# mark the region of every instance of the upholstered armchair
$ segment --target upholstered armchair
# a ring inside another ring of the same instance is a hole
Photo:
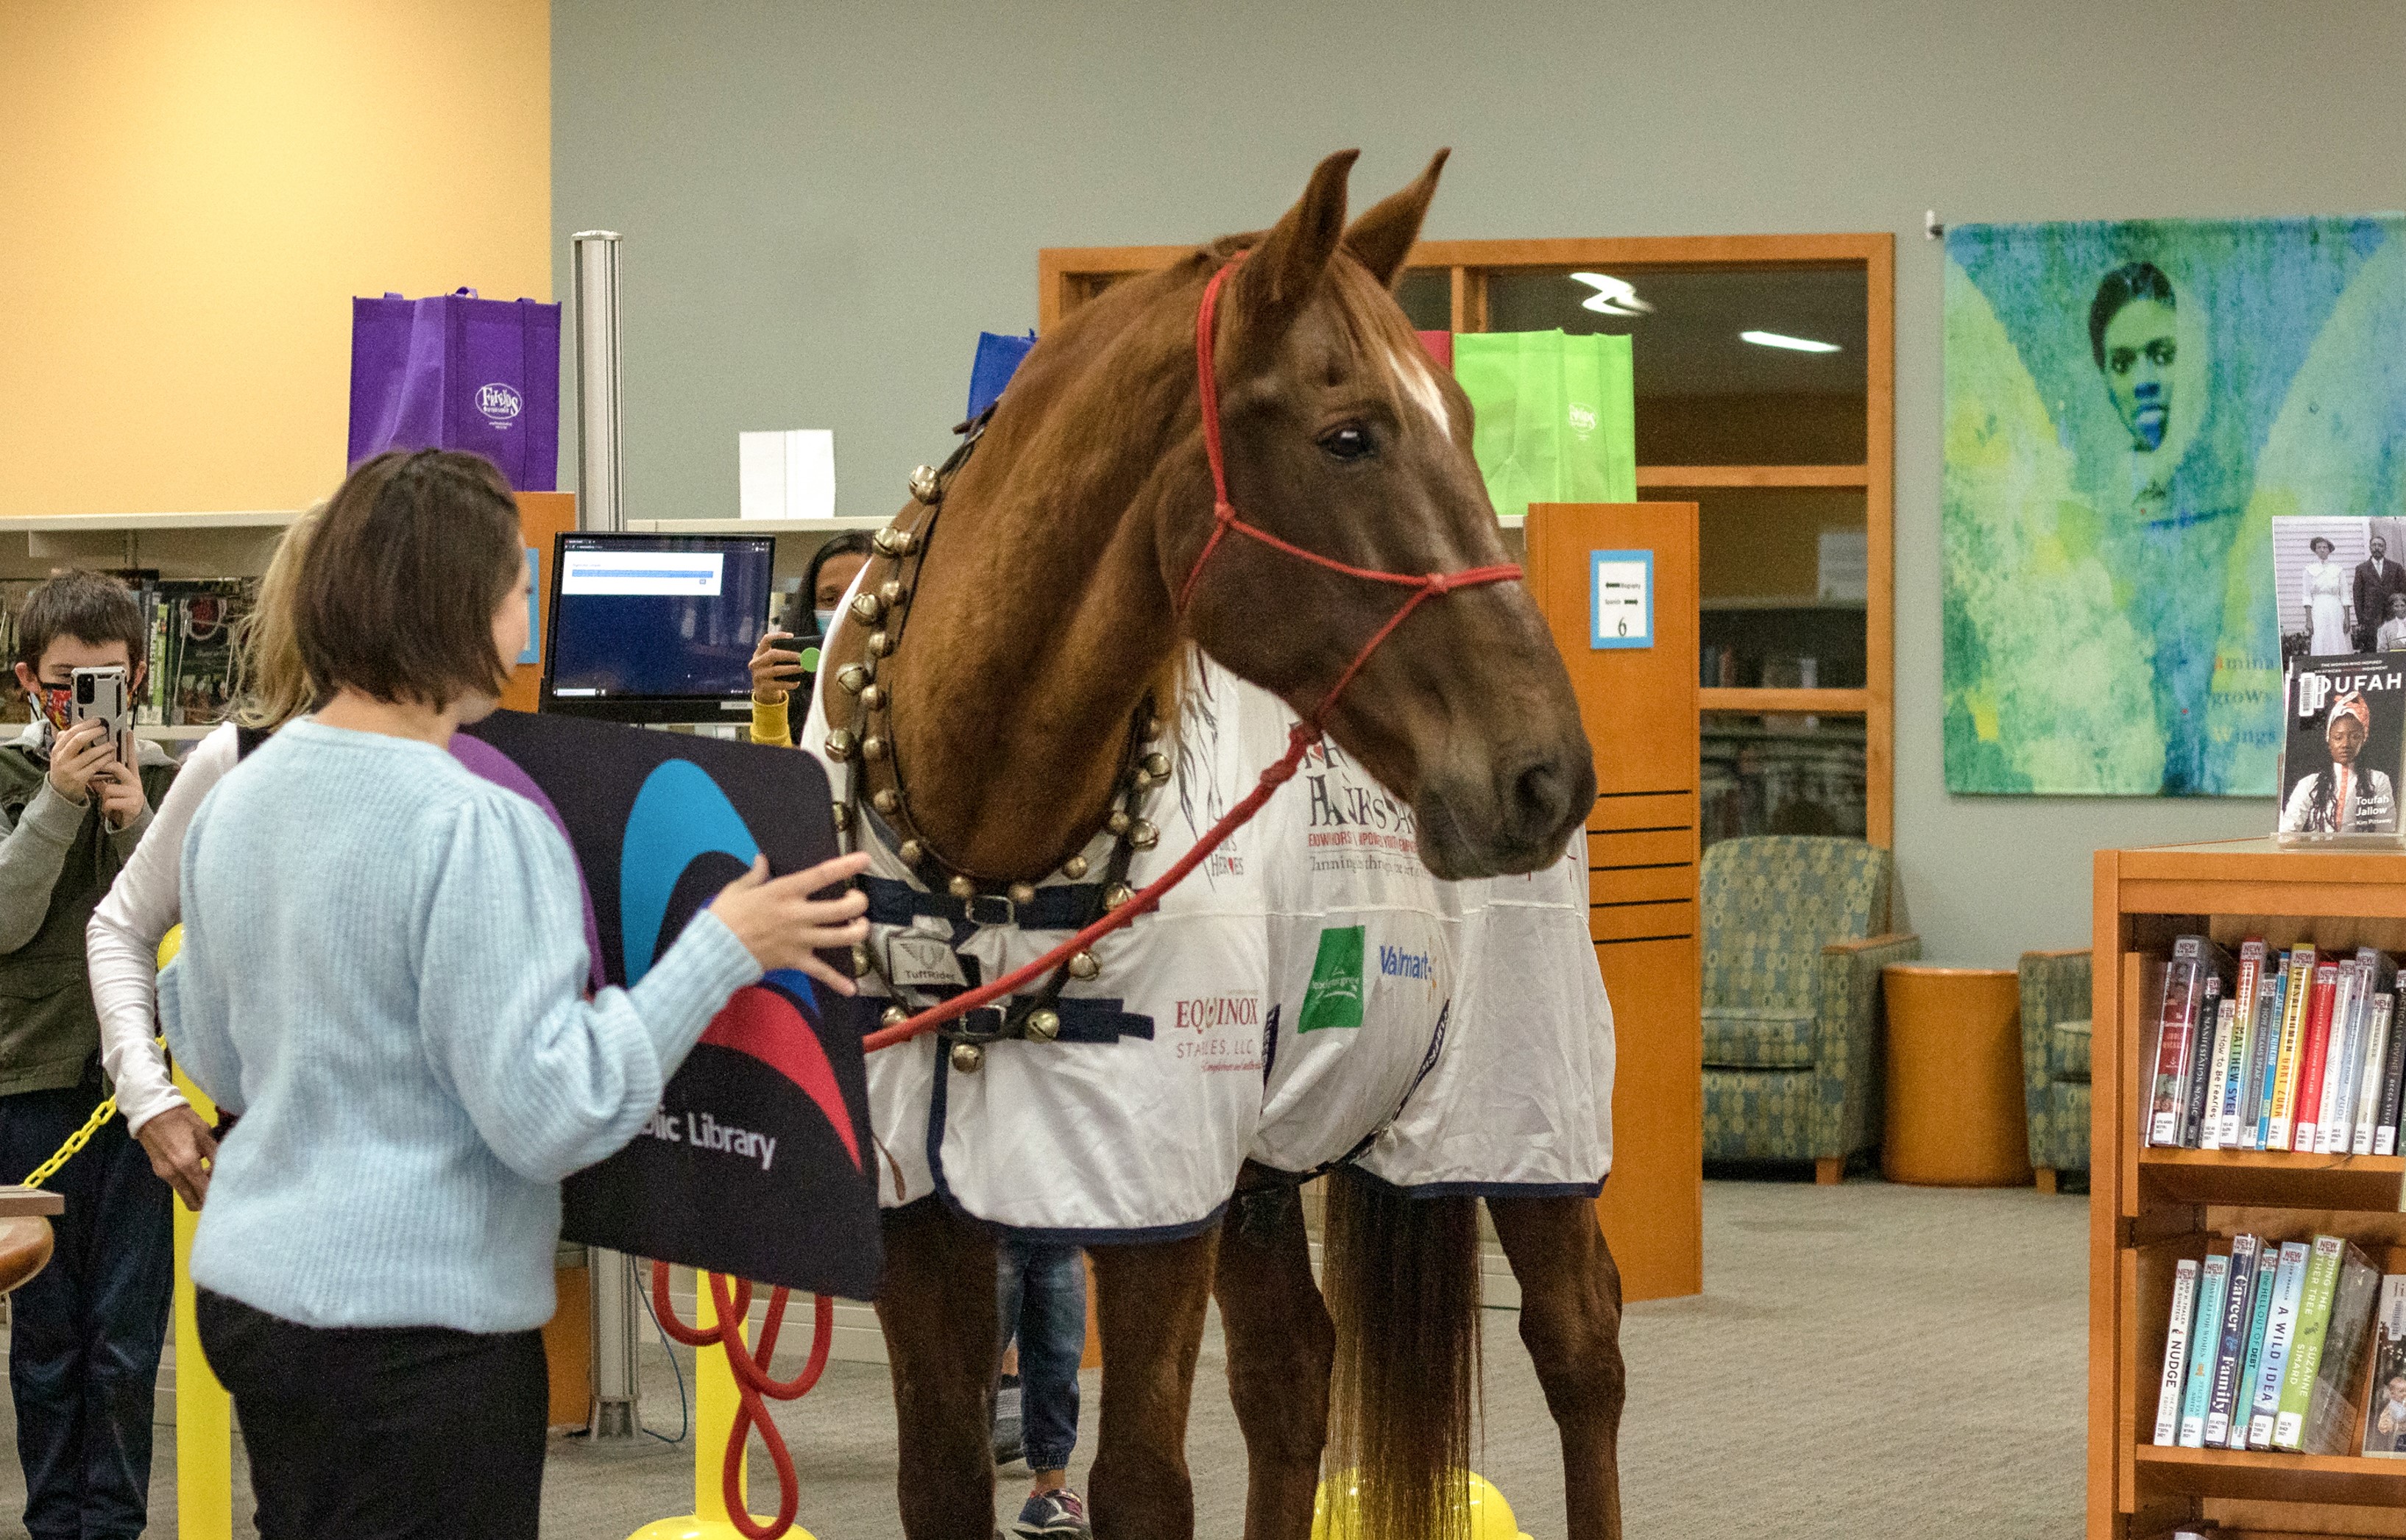
[[[1883,967],[1920,956],[1918,936],[1888,933],[1893,865],[1889,852],[1854,839],[1794,836],[1726,839],[1706,851],[1702,869],[1705,1159],[1812,1161],[1823,1184],[1840,1180],[1848,1155],[1877,1144],[1880,1125],[1878,1027]]]
[[[2087,1171],[2090,1165],[2091,954],[2085,950],[2024,953],[2019,963],[2021,1029],[2031,1158],[2041,1191],[2055,1192],[2059,1171]]]

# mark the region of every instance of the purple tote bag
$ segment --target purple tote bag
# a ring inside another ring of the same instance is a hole
[[[347,465],[354,466],[388,449],[442,448],[479,453],[499,467],[514,489],[550,491],[557,487],[561,306],[531,301],[485,301],[465,288],[452,294],[410,300],[396,294],[355,299]]]

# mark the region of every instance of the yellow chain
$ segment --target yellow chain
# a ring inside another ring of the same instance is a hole
[[[117,1112],[117,1099],[112,1095],[98,1105],[83,1125],[70,1136],[59,1149],[19,1184],[26,1189],[37,1188],[88,1143],[91,1139]],[[166,1046],[163,1036],[154,1040],[163,1050]]]

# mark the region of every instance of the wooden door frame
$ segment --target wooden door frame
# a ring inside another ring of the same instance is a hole
[[[1849,233],[1441,241],[1419,242],[1407,261],[1407,269],[1447,269],[1451,273],[1451,331],[1475,332],[1487,327],[1487,274],[1499,269],[1589,266],[1632,268],[1763,268],[1861,265],[1866,276],[1866,453],[1861,466],[1639,466],[1638,487],[1860,487],[1864,491],[1867,564],[1865,685],[1860,689],[1702,689],[1701,711],[1861,713],[1865,721],[1865,832],[1871,843],[1892,847],[1894,835],[1894,235],[1884,233]],[[1047,332],[1080,304],[1117,278],[1165,267],[1193,253],[1193,245],[1043,248],[1039,255],[1039,327]]]

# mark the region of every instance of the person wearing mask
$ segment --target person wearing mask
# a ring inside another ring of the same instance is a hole
[[[155,1035],[157,957],[161,941],[180,917],[179,883],[183,837],[203,798],[240,758],[246,741],[253,744],[310,708],[314,700],[290,625],[292,589],[320,504],[289,525],[235,632],[236,705],[231,718],[192,747],[145,836],[93,913],[85,934],[92,992],[100,1021],[101,1054],[127,1129],[143,1146],[154,1173],[197,1212],[205,1197],[216,1138],[175,1086]]]
[[[789,694],[800,693],[806,700],[812,689],[819,655],[834,627],[838,607],[872,554],[869,536],[859,531],[846,531],[828,540],[813,556],[802,586],[813,605],[813,629],[807,637],[773,629],[763,633],[750,665],[755,678],[754,700],[757,706],[782,706]],[[798,648],[779,648],[775,644],[783,640],[800,643]],[[789,724],[785,737],[771,742],[795,742]]]
[[[538,1329],[551,1315],[562,1178],[623,1148],[657,1109],[665,1083],[730,995],[773,968],[798,968],[839,994],[855,986],[816,954],[863,939],[862,896],[812,897],[862,869],[854,856],[772,880],[759,862],[699,911],[640,982],[587,996],[581,886],[567,842],[534,804],[470,772],[447,750],[454,729],[488,713],[527,638],[526,569],[514,501],[496,469],[474,456],[430,450],[380,454],[350,474],[311,533],[291,604],[296,645],[322,702],[230,770],[191,819],[182,855],[184,947],[158,982],[162,1014],[177,1061],[238,1123],[220,1142],[190,1258],[200,1338],[241,1423],[262,1540],[452,1535],[535,1540],[545,1446],[545,1368]]]
[[[17,681],[34,703],[33,722],[0,750],[0,1180],[18,1181],[59,1149],[109,1095],[84,952],[85,921],[151,823],[151,801],[166,794],[177,769],[155,745],[143,740],[129,765],[101,720],[73,721],[75,669],[121,669],[131,696],[142,684],[149,629],[132,594],[117,578],[78,570],[50,578],[26,596],[17,616]],[[123,1123],[110,1119],[45,1184],[64,1200],[50,1264],[10,1295],[9,1381],[26,1492],[24,1529],[35,1540],[138,1535],[147,1520],[156,1372],[164,1342],[172,1286],[172,1199]]]

